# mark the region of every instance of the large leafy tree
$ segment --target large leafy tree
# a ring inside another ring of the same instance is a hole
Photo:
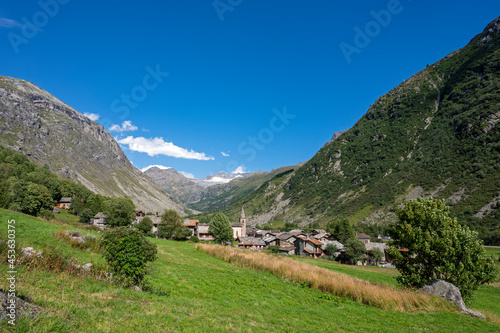
[[[365,244],[361,241],[354,237],[352,237],[345,241],[344,245],[345,253],[348,257],[350,262],[354,264],[361,260],[365,260],[366,258],[366,249]]]
[[[183,227],[183,219],[176,210],[171,209],[163,211],[165,212],[162,215],[162,223],[159,224],[158,229],[158,237],[162,238],[171,239],[175,238],[176,235],[182,232]]]
[[[153,222],[150,217],[145,216],[136,226],[136,228],[142,232],[145,235],[149,237],[152,237],[153,235],[152,231],[153,227]]]
[[[116,198],[110,198],[106,204],[105,212],[107,225],[112,226],[128,226],[133,222],[135,214],[134,212],[135,206],[131,199],[123,197],[118,197]]]
[[[218,241],[222,243],[233,240],[233,231],[230,222],[228,218],[225,214],[221,213],[216,213],[212,218],[210,222],[209,229],[209,233],[214,237],[216,241]]]
[[[388,231],[393,240],[390,255],[396,259],[394,263],[401,275],[396,278],[400,284],[416,288],[422,287],[428,282],[435,279],[443,279],[453,284],[459,288],[464,298],[470,300],[474,297],[474,292],[478,286],[493,280],[497,274],[492,258],[487,256],[478,235],[467,227],[461,225],[449,216],[449,209],[442,200],[420,198],[407,203],[403,209],[397,212],[399,221]]]

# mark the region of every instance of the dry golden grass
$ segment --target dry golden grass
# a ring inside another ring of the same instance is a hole
[[[455,311],[452,306],[440,299],[406,289],[397,289],[390,286],[375,284],[347,275],[304,263],[288,258],[269,255],[263,253],[255,252],[217,245],[199,244],[195,248],[203,252],[233,264],[255,270],[266,271],[285,279],[298,283],[305,283],[310,287],[341,297],[347,297],[365,304],[383,309],[389,309],[408,312],[435,310],[441,310],[445,309]]]

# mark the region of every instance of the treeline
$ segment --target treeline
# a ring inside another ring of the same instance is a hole
[[[129,198],[112,198],[94,193],[82,185],[70,180],[60,178],[51,172],[47,165],[40,167],[29,161],[27,157],[21,153],[0,146],[0,207],[17,211],[34,216],[53,217],[52,209],[62,197],[72,197],[70,212],[80,217],[81,222],[88,223],[90,219],[99,212],[103,212],[108,216],[107,223],[118,226],[130,224],[134,218],[134,204]]]

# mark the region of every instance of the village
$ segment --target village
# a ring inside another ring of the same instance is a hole
[[[248,225],[244,209],[242,206],[239,221],[232,224],[234,246],[254,251],[266,250],[272,248],[276,253],[284,255],[294,255],[308,257],[315,259],[330,256],[342,263],[352,263],[358,265],[387,265],[390,260],[386,251],[390,247],[385,243],[386,237],[379,236],[377,240],[372,242],[371,237],[363,233],[355,233],[355,237],[365,245],[366,252],[362,259],[354,262],[347,256],[344,245],[333,235],[322,229],[315,229],[308,233],[303,230],[297,229],[285,232],[278,230],[259,230],[256,225]],[[209,232],[209,223],[201,223],[197,220],[184,220],[183,225],[191,230],[191,237],[195,237],[201,242],[214,242],[214,238]],[[138,223],[147,215],[153,222],[152,232],[155,236],[158,232],[158,227],[162,220],[160,215],[148,214],[141,210],[136,210],[134,224]],[[99,211],[89,222],[93,225],[102,229],[106,228],[106,215]],[[58,204],[58,208],[69,209],[71,198],[62,198]],[[372,255],[374,250],[382,253],[382,259]],[[334,254],[326,252],[329,245],[335,248]]]

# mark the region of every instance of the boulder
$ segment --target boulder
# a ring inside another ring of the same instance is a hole
[[[434,295],[450,301],[455,303],[459,309],[459,311],[468,315],[472,317],[478,317],[484,320],[486,319],[484,315],[480,313],[467,308],[462,298],[460,290],[452,284],[443,280],[434,280],[427,283],[427,285],[417,291],[430,295]]]
[[[92,268],[93,265],[90,263],[88,263],[81,266],[81,268],[85,271],[90,272]]]
[[[26,315],[33,319],[37,317],[42,310],[43,309],[35,305],[29,303],[15,296],[10,298],[7,291],[0,289],[0,322],[5,319],[9,320],[13,319],[13,313],[15,313],[15,318],[18,318],[22,315]],[[10,309],[12,303],[14,305],[14,309]],[[14,300],[14,303],[11,301]]]
[[[53,208],[53,213],[60,213],[60,209],[56,207]]]
[[[36,255],[38,257],[42,257],[43,259],[42,253],[43,253],[40,249],[38,252],[34,250],[35,249],[31,247],[21,248],[21,256],[27,257],[31,257]]]
[[[83,243],[86,241],[81,237],[71,237],[72,240],[78,243]]]
[[[134,291],[136,291],[141,292],[142,290],[139,286],[135,285],[130,288]]]

